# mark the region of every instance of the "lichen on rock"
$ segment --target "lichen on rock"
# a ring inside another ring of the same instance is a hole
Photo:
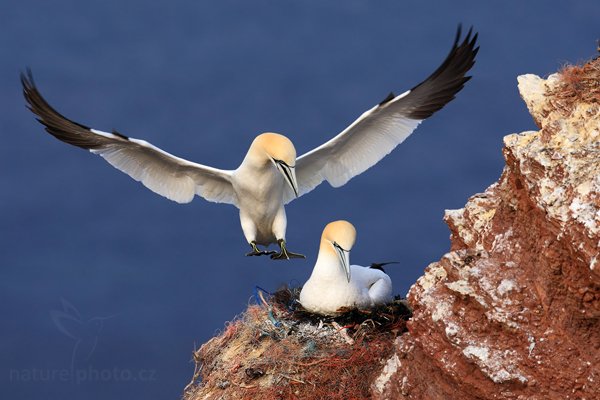
[[[397,339],[394,357],[402,361],[394,374],[381,375],[373,387],[373,398],[455,399],[593,399],[600,393],[600,269],[598,265],[600,242],[600,58],[581,66],[571,66],[545,79],[530,74],[518,77],[519,91],[540,130],[505,136],[503,151],[507,163],[500,179],[483,193],[472,196],[463,209],[447,211],[445,218],[451,230],[452,251],[426,269],[425,273],[411,289],[408,297],[415,314],[408,324],[409,332]]]

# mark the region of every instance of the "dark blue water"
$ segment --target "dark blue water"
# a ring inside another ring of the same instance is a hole
[[[500,150],[503,135],[535,128],[516,90],[516,75],[524,73],[548,74],[567,61],[581,61],[593,55],[599,30],[600,4],[596,1],[560,2],[503,2],[493,7],[474,2],[338,1],[155,2],[137,1],[25,1],[0,3],[0,183],[0,399],[175,399],[192,375],[191,351],[244,309],[256,284],[271,290],[283,283],[301,282],[310,275],[323,225],[341,217],[353,221],[360,235],[351,256],[354,263],[395,260],[403,264],[388,268],[397,292],[404,295],[423,269],[449,249],[448,230],[442,221],[444,209],[461,207],[470,195],[482,191],[500,176],[503,162]],[[64,114],[87,125],[144,139],[177,155],[220,168],[236,168],[254,136],[266,130],[289,135],[301,154],[334,135],[392,90],[402,92],[430,74],[448,52],[458,22],[473,24],[480,33],[481,48],[472,80],[453,102],[421,126],[416,133],[377,166],[336,191],[325,184],[288,207],[288,239],[291,249],[308,254],[307,261],[273,262],[265,258],[243,258],[247,249],[234,207],[208,203],[198,198],[189,205],[178,205],[156,195],[91,154],[66,145],[47,135],[24,107],[17,74],[30,65],[45,96]]]

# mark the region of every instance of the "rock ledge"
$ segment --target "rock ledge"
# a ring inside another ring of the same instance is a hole
[[[409,332],[396,339],[396,351],[391,357],[395,372],[381,374],[373,387],[374,398],[450,399],[595,399],[600,391],[600,60],[596,59],[581,67],[569,67],[545,80],[531,74],[518,77],[520,93],[540,130],[509,135],[504,138],[506,166],[500,179],[483,193],[472,196],[463,209],[446,211],[445,219],[451,230],[452,251],[428,267],[409,293],[409,301],[415,314],[408,324]]]

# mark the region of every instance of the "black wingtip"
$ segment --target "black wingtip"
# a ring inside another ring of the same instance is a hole
[[[71,120],[67,118],[54,109],[43,97],[37,88],[30,68],[26,68],[20,75],[26,106],[36,117],[36,120],[44,126],[46,131],[53,136],[62,141],[84,149],[91,149],[101,147],[104,143],[105,139],[93,134],[90,127],[84,125]],[[118,133],[118,136],[125,136]]]
[[[462,30],[462,25],[463,24],[459,23],[457,29],[454,41],[453,47],[458,45],[461,36]]]
[[[473,26],[471,26],[463,42],[463,44],[466,44],[470,42],[472,33],[473,33]],[[477,34],[478,33],[474,34],[477,35]]]
[[[473,25],[469,28],[466,36],[462,37],[462,24],[458,24],[456,36],[453,44],[448,54],[442,63],[428,78],[411,89],[411,98],[415,103],[422,102],[419,105],[414,107],[406,116],[412,119],[422,120],[427,118],[439,110],[452,100],[470,78],[467,73],[475,63],[475,58],[479,49],[477,45],[478,33],[474,31]]]
[[[393,100],[396,97],[393,92],[390,92],[379,104],[379,106],[382,106]]]
[[[23,88],[24,94],[29,90],[35,89],[35,83],[33,77],[32,70],[28,67],[26,67],[25,70],[20,72],[20,80]]]
[[[382,272],[386,272],[385,271],[383,268],[383,266],[391,264],[398,264],[400,263],[396,261],[392,261],[390,262],[376,263],[372,263],[369,268],[374,269],[381,270]]]
[[[114,135],[120,137],[120,138],[125,140],[129,140],[129,137],[125,135],[120,133],[114,129],[112,131],[113,136]]]

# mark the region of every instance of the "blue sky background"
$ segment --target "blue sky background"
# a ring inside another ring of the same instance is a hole
[[[402,264],[388,268],[397,293],[404,295],[426,266],[449,249],[449,232],[442,220],[444,209],[460,208],[472,194],[482,191],[500,176],[502,136],[535,128],[516,89],[516,76],[525,73],[548,75],[566,62],[577,62],[593,57],[599,32],[600,3],[596,1],[558,2],[536,1],[471,2],[343,1],[67,1],[20,0],[0,2],[0,136],[0,318],[0,398],[15,399],[177,399],[192,373],[191,354],[195,345],[205,342],[245,307],[256,285],[272,290],[284,283],[302,283],[311,273],[322,228],[331,220],[343,218],[355,223],[359,237],[350,257],[353,263],[396,260]],[[265,258],[243,258],[248,249],[239,226],[237,209],[197,199],[189,205],[176,204],[154,194],[93,155],[60,142],[45,133],[24,106],[17,74],[30,65],[42,92],[57,109],[74,120],[106,131],[114,128],[127,135],[146,140],[178,156],[222,168],[237,168],[254,136],[268,130],[290,136],[300,154],[331,138],[391,91],[401,93],[429,75],[447,55],[459,21],[480,31],[480,50],[471,81],[452,103],[420,126],[413,136],[375,167],[338,190],[324,185],[287,207],[290,249],[307,254],[307,261],[275,262]]]

